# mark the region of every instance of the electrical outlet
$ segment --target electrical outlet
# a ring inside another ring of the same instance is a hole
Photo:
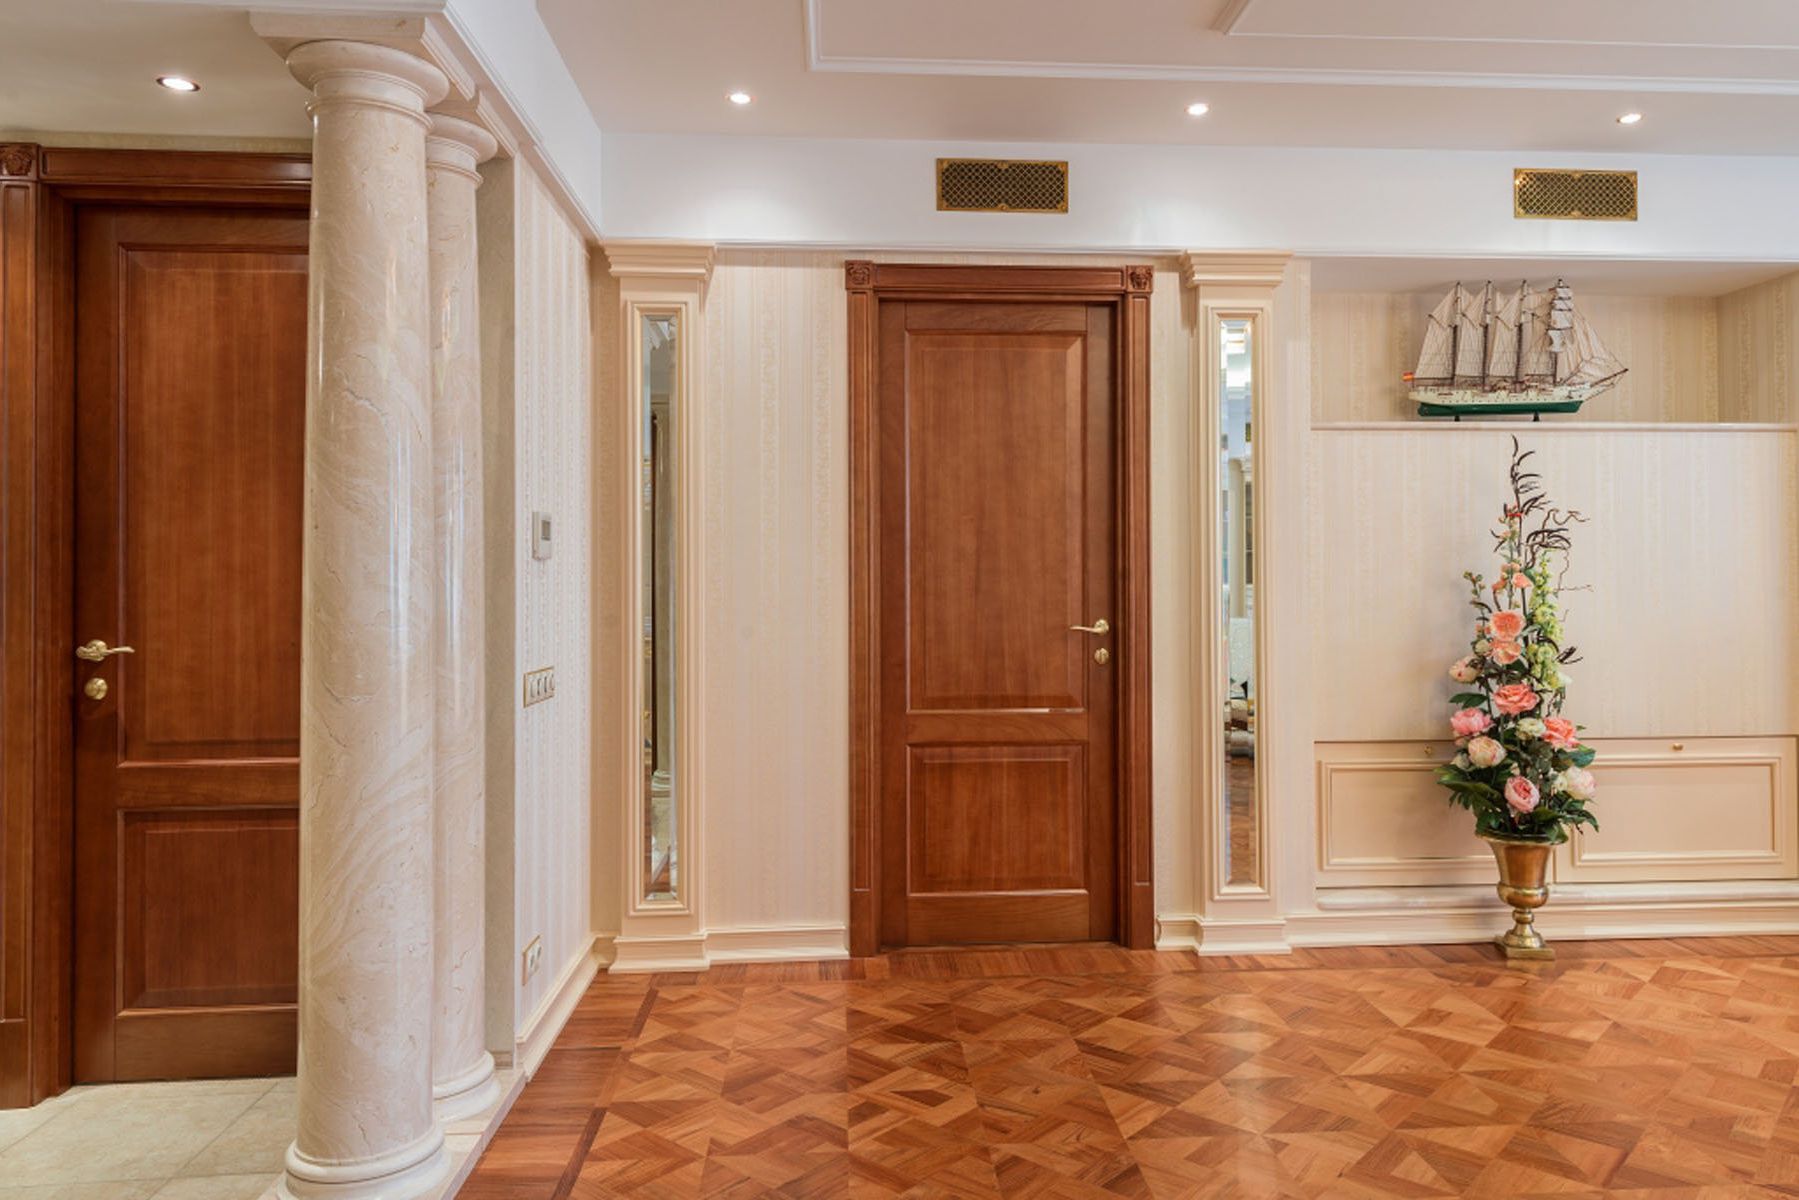
[[[524,676],[523,705],[528,707],[550,699],[555,695],[554,667],[550,666],[527,672]]]
[[[541,936],[533,938],[523,952],[522,973],[521,983],[528,982],[541,966],[542,948]]]

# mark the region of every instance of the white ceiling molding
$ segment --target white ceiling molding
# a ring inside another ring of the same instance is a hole
[[[811,71],[887,75],[953,76],[1390,87],[1784,96],[1799,95],[1799,78],[1765,78],[1503,72],[1432,71],[1371,68],[1073,61],[833,54],[823,49],[823,0],[804,0],[804,36],[808,65]],[[1236,28],[1256,0],[1231,0],[1216,18],[1234,27],[1227,31],[1233,39],[1317,37],[1324,40],[1466,42],[1470,44],[1558,44],[1603,47],[1635,44],[1496,38],[1458,38],[1370,35],[1358,38],[1327,34],[1247,33]],[[1768,50],[1791,47],[1758,45],[1715,48]],[[1685,49],[1661,43],[1641,43],[1651,48]]]

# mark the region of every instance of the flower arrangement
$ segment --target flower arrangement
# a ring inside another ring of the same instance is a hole
[[[1436,773],[1452,801],[1475,813],[1477,834],[1514,840],[1562,842],[1569,827],[1599,827],[1588,806],[1596,790],[1590,767],[1596,753],[1580,741],[1580,727],[1560,715],[1570,679],[1562,668],[1579,660],[1575,648],[1565,645],[1558,600],[1571,546],[1569,527],[1584,520],[1578,512],[1551,507],[1517,440],[1513,437],[1510,473],[1511,497],[1493,537],[1502,568],[1490,586],[1480,574],[1465,571],[1476,615],[1469,654],[1452,665],[1448,675],[1465,688],[1450,698],[1456,709],[1449,720],[1459,753]]]

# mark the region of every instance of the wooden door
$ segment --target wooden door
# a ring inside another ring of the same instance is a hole
[[[1117,933],[1116,621],[1115,502],[1115,305],[1083,302],[917,301],[881,303],[877,351],[880,683],[881,941],[887,946],[1108,939]]]
[[[201,209],[86,208],[76,223],[75,638],[133,650],[77,663],[72,707],[75,732],[75,1079],[97,1081],[279,1073],[294,1069],[297,954],[298,751],[307,222],[303,214]]]

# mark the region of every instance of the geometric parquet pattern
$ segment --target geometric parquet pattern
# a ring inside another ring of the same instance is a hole
[[[1558,962],[1508,967],[1485,946],[1306,951],[1286,959],[1210,959],[1100,947],[903,954],[853,962],[717,968],[706,975],[599,978],[462,1191],[463,1200],[716,1197],[1554,1197],[1727,1198],[1799,1195],[1799,938],[1560,944]]]

